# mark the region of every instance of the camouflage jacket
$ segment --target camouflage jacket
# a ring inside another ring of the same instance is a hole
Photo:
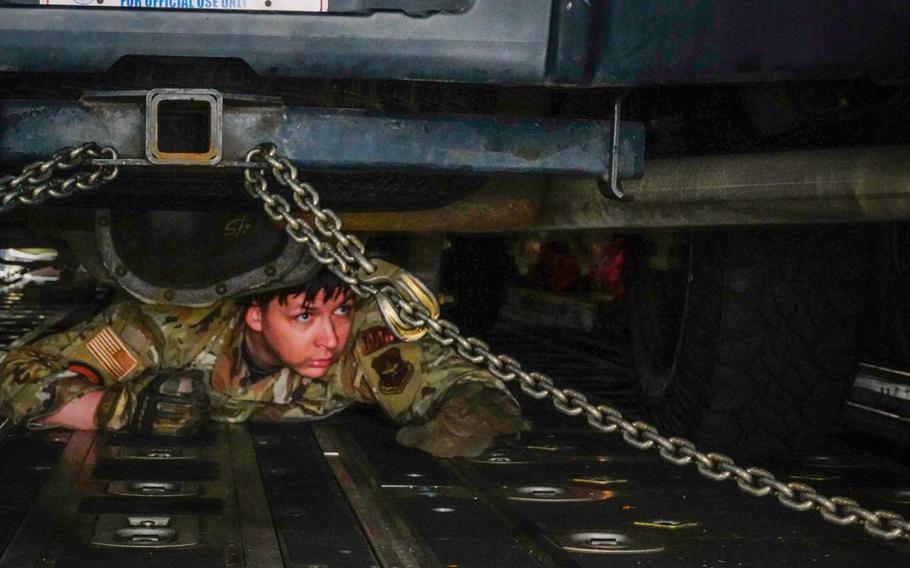
[[[147,305],[128,301],[112,305],[98,316],[65,332],[45,338],[23,348],[10,351],[0,366],[0,411],[18,423],[40,429],[39,420],[86,393],[133,379],[149,369],[199,369],[205,372],[211,407],[211,418],[220,422],[303,420],[322,419],[356,402],[375,403],[395,422],[403,424],[427,418],[446,391],[455,384],[474,380],[507,392],[505,385],[491,374],[463,360],[453,350],[428,342],[400,343],[384,325],[378,309],[373,302],[354,311],[352,331],[340,358],[321,379],[312,380],[286,368],[253,382],[241,353],[244,326],[241,307],[229,300],[204,309]]]

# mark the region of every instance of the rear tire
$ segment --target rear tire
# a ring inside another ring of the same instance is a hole
[[[679,269],[657,273],[650,269],[648,248],[643,240],[632,241],[627,283],[633,351],[642,399],[665,434],[686,436],[710,449],[750,458],[783,459],[795,457],[818,447],[838,416],[857,368],[857,331],[867,267],[864,230],[857,227],[796,227],[693,232],[690,236]]]
[[[455,301],[444,307],[444,317],[450,319],[467,335],[482,336],[491,330],[498,318],[505,301],[508,282],[513,279],[517,270],[514,261],[507,251],[505,238],[497,236],[450,236],[451,245],[443,254],[440,271],[440,288],[452,296]]]

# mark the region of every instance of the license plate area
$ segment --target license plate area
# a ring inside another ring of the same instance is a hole
[[[112,0],[44,0],[40,5],[45,6],[118,9],[144,9],[194,11],[230,11],[312,13],[365,14],[385,11],[402,12],[410,16],[423,17],[439,13],[456,14],[464,12],[471,8],[477,0]],[[34,5],[31,0],[15,0],[7,3]]]

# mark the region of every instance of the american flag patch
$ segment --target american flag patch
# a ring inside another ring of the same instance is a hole
[[[96,336],[86,343],[86,346],[102,368],[114,377],[114,380],[120,380],[137,367],[137,361],[132,355],[117,334],[109,327],[105,327]]]

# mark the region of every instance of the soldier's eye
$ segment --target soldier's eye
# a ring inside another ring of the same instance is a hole
[[[335,309],[335,314],[340,315],[348,315],[350,314],[352,310],[351,306],[347,305],[342,305]]]
[[[297,316],[297,319],[301,321],[308,321],[311,317],[309,312],[303,312]]]

